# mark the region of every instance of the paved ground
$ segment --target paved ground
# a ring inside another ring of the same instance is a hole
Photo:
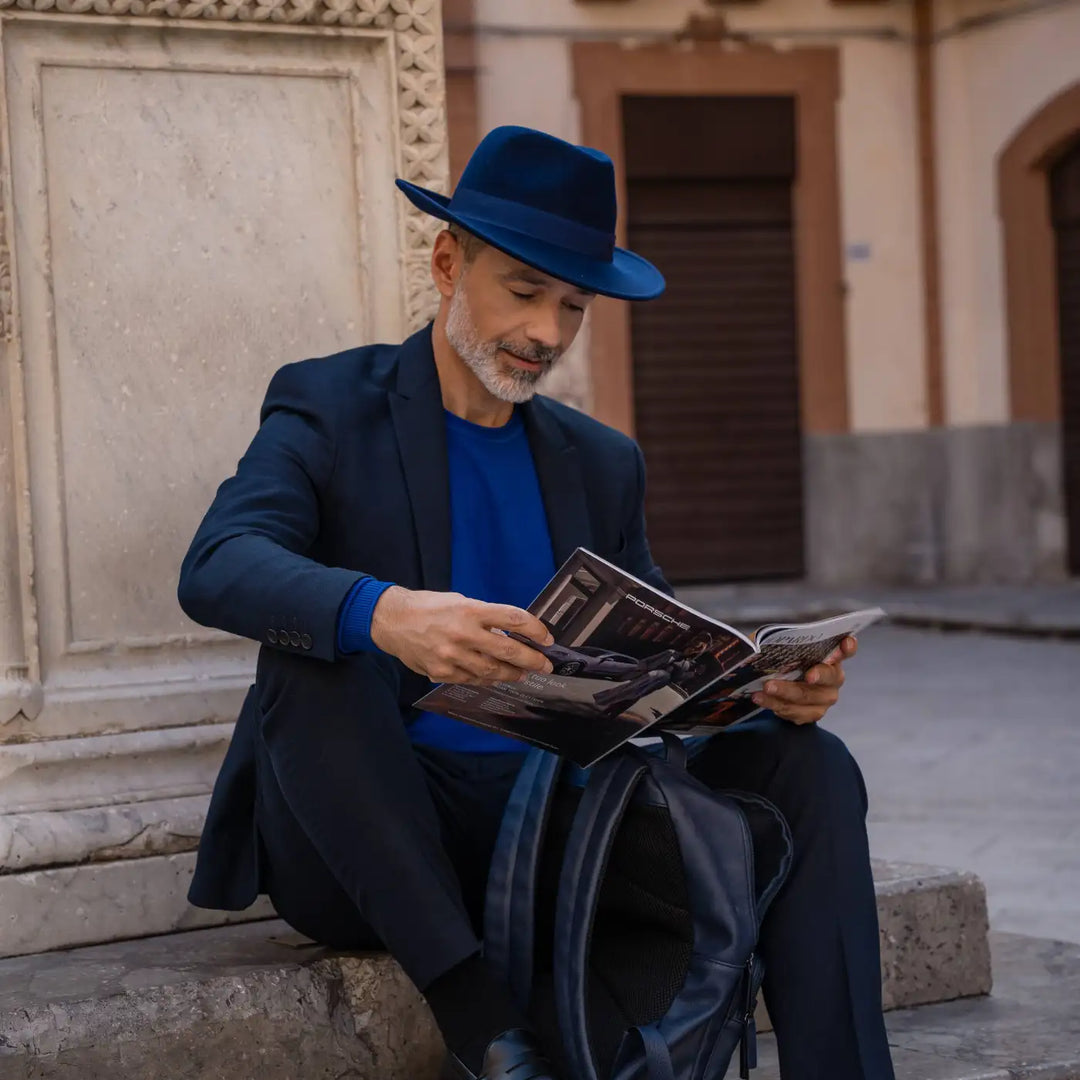
[[[875,857],[933,864],[973,871],[986,881],[992,928],[1080,943],[1080,642],[881,627],[868,632],[848,670],[850,679],[828,725],[845,739],[864,768],[871,796],[870,845]]]
[[[993,929],[1080,942],[1080,579],[1056,585],[955,587],[918,590],[866,590],[853,597],[796,583],[708,586],[680,589],[680,596],[700,609],[747,627],[830,614],[858,603],[880,603],[893,622],[867,631],[830,726],[847,741],[866,772],[871,798],[870,832],[873,855],[890,860],[928,863],[976,872],[986,882]]]
[[[751,629],[766,622],[799,621],[864,606],[881,605],[895,624],[937,627],[966,627],[1008,631],[1023,635],[1036,634],[1080,638],[1080,578],[1064,582],[1040,585],[937,586],[932,588],[870,588],[841,590],[819,588],[799,582],[692,586],[679,590],[686,602],[729,620],[747,624]]]

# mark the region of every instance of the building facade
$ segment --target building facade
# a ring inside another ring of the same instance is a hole
[[[804,576],[821,584],[1052,581],[1080,572],[1080,179],[1080,4],[1067,2],[770,0],[712,4],[691,0],[459,0],[446,5],[452,164],[457,170],[477,135],[500,123],[524,123],[607,149],[616,162],[622,200],[621,238],[657,261],[671,280],[666,298],[638,309],[604,301],[551,391],[639,437],[650,464],[649,527],[658,559],[676,581]]]
[[[622,238],[655,259],[671,279],[667,298],[638,308],[602,301],[550,390],[640,437],[650,459],[650,526],[658,556],[676,580],[803,575],[822,583],[1053,580],[1078,572],[1080,485],[1080,2],[852,3],[780,0],[703,7],[684,0],[417,0],[37,0],[0,0],[0,956],[205,925],[224,916],[190,909],[185,899],[208,797],[254,666],[255,645],[192,625],[175,603],[176,571],[199,517],[253,434],[266,382],[280,364],[374,340],[399,340],[431,315],[430,247],[439,227],[396,195],[395,174],[444,190],[486,128],[522,122],[606,148],[616,163],[623,204]],[[269,913],[264,901],[237,918]]]

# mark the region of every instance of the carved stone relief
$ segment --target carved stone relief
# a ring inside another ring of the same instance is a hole
[[[117,657],[101,652],[119,643],[130,655],[133,648],[146,657],[156,649],[174,650],[194,647],[193,657],[211,647],[217,656],[234,658],[232,668],[221,672],[226,699],[233,698],[244,659],[212,634],[192,633],[171,613],[175,603],[158,584],[156,595],[138,601],[138,578],[119,615],[109,609],[119,569],[130,558],[124,547],[129,542],[144,553],[169,547],[169,534],[146,532],[137,513],[126,525],[119,514],[110,517],[97,514],[103,500],[116,508],[124,505],[125,481],[113,482],[121,465],[113,465],[102,478],[106,491],[99,491],[86,455],[99,455],[108,448],[100,442],[95,451],[93,431],[108,427],[108,409],[116,407],[120,424],[107,438],[118,464],[138,458],[138,443],[153,426],[140,406],[159,392],[117,376],[116,360],[102,360],[111,350],[87,343],[86,320],[61,309],[47,297],[34,309],[28,297],[21,297],[18,315],[11,309],[12,267],[8,249],[13,233],[27,230],[27,193],[49,189],[50,208],[30,207],[40,219],[35,236],[43,238],[47,260],[66,242],[66,262],[47,264],[48,289],[61,288],[68,308],[90,308],[95,262],[115,265],[126,257],[122,242],[109,251],[101,247],[108,229],[99,224],[86,226],[80,218],[86,208],[69,195],[70,177],[80,172],[76,160],[94,146],[92,107],[80,112],[84,90],[92,85],[108,108],[135,95],[154,98],[165,116],[165,103],[193,94],[204,95],[217,76],[212,72],[184,74],[169,61],[149,61],[141,54],[123,58],[114,45],[102,44],[85,55],[100,75],[93,76],[67,45],[73,67],[46,58],[52,45],[37,45],[42,76],[30,76],[37,89],[24,91],[19,115],[27,116],[31,92],[36,95],[35,111],[43,105],[40,134],[24,135],[12,167],[21,174],[22,222],[0,219],[0,334],[12,345],[7,360],[10,369],[27,365],[27,335],[43,335],[46,322],[66,317],[77,336],[49,347],[50,352],[62,351],[47,362],[41,349],[31,371],[16,371],[11,382],[38,387],[27,402],[10,401],[16,436],[21,423],[29,426],[34,483],[26,476],[15,476],[15,497],[24,501],[22,517],[28,524],[33,509],[34,536],[27,525],[20,577],[28,583],[34,557],[42,558],[42,536],[62,535],[78,537],[66,550],[67,596],[55,581],[57,548],[47,551],[42,562],[50,571],[24,590],[23,632],[27,639],[22,656],[0,657],[0,665],[7,662],[10,686],[0,686],[7,737],[25,737],[34,730],[28,722],[41,705],[35,651],[43,640],[45,683],[49,686],[48,664],[62,653],[69,653],[79,673],[76,682],[122,685],[127,677],[117,669]],[[260,37],[259,23],[276,26],[280,32],[266,35],[266,41],[284,41],[280,31],[295,24],[295,44],[288,48],[299,53],[317,39],[342,42],[338,28],[349,28],[359,46],[365,39],[388,57],[387,88],[394,87],[397,99],[378,114],[392,125],[389,140],[372,131],[356,135],[358,182],[356,209],[361,223],[360,242],[368,251],[377,240],[382,251],[396,216],[399,287],[395,295],[401,311],[400,329],[412,331],[431,317],[438,300],[429,275],[430,248],[439,225],[396,195],[391,218],[389,200],[380,202],[376,211],[365,210],[367,195],[359,178],[365,168],[398,175],[436,190],[446,190],[448,177],[439,9],[437,0],[322,0],[318,3],[146,3],[124,0],[102,3],[36,0],[31,5],[0,0],[0,17],[10,29],[5,36],[17,41],[21,9],[32,9],[38,17],[32,25],[38,35],[53,20],[39,15],[55,13],[60,37],[79,22],[87,27],[109,21],[108,16],[128,16],[127,28],[117,27],[117,35],[132,35],[140,16],[167,26],[169,20],[179,20],[191,27],[182,38],[231,39],[234,34],[204,33],[196,19],[228,23],[247,38]],[[361,86],[339,93],[332,83],[353,77],[330,55],[312,60],[304,74],[325,77],[306,80],[328,88],[302,95],[294,79],[290,93],[294,109],[307,100],[318,115],[333,111],[353,115],[371,106],[371,92]],[[395,294],[386,274],[387,266],[381,264],[376,273],[366,264],[360,268],[361,279],[378,281],[375,299],[383,310]],[[186,387],[193,373],[182,370],[188,357],[174,355],[170,365],[157,357],[153,363],[169,369],[162,377]],[[53,734],[94,734],[94,725],[72,715],[78,709],[67,709],[71,714]],[[47,459],[54,453],[61,455],[56,491],[41,493],[42,478],[48,475]],[[46,148],[54,174],[28,173],[23,162],[29,153],[41,159],[43,171]],[[114,717],[120,729],[135,729],[140,722],[126,705]],[[3,210],[19,199],[8,176],[3,177]],[[271,61],[264,77],[289,84],[288,73]],[[129,333],[120,323],[139,314],[118,309],[117,335]],[[217,437],[212,423],[190,435],[212,441]],[[159,567],[146,579],[160,583],[170,576],[174,568],[169,560],[169,574]],[[125,396],[133,393],[136,412],[124,420]],[[215,720],[229,713],[225,698],[210,714]],[[103,178],[115,188],[123,182],[115,170]],[[392,158],[384,162],[381,153],[371,156],[373,146],[385,146]],[[346,136],[343,132],[323,150],[324,159]],[[132,267],[131,271],[143,280],[152,267]],[[103,664],[111,670],[108,678],[95,679],[95,673]],[[283,359],[301,359],[306,343],[299,341],[296,354]],[[128,223],[139,224],[139,217],[127,206]],[[366,137],[376,141],[362,153],[359,143]],[[18,81],[8,74],[8,99]],[[372,334],[372,327],[357,326],[356,334]],[[251,386],[266,377],[252,370]],[[18,666],[27,671],[29,682],[19,677]],[[64,337],[65,326],[59,321],[55,332]],[[60,518],[52,518],[53,506],[60,505]],[[170,449],[174,463],[182,447]],[[317,32],[321,26],[331,31],[325,38]],[[256,108],[251,122],[258,125],[260,114]],[[91,207],[104,222],[101,206]],[[218,92],[215,101],[227,101],[224,92]],[[349,213],[344,206],[335,208],[335,214]],[[248,68],[254,76],[260,69],[254,63]],[[56,428],[51,437],[44,432],[51,424]],[[62,609],[64,629],[56,622]],[[30,262],[38,256],[31,244]],[[155,102],[144,101],[143,113]],[[190,142],[191,132],[180,132]],[[170,714],[169,723],[181,718]],[[237,419],[246,424],[246,413]],[[127,149],[117,141],[116,150]]]
[[[0,590],[0,621],[14,627],[14,650],[0,633],[0,891],[26,915],[42,889],[34,873],[52,865],[85,862],[88,870],[50,871],[61,893],[85,902],[103,873],[166,906],[125,915],[123,933],[152,933],[187,924],[191,917],[182,900],[198,833],[208,792],[251,670],[251,645],[177,622],[165,593],[140,595],[139,573],[160,582],[162,569],[145,572],[170,538],[144,528],[146,476],[169,479],[171,473],[133,444],[155,430],[146,408],[159,408],[162,428],[176,421],[184,394],[218,410],[183,432],[192,446],[255,430],[257,398],[269,374],[254,360],[217,354],[214,343],[180,358],[150,348],[125,354],[121,344],[142,332],[136,320],[175,310],[186,296],[160,271],[157,311],[145,299],[156,268],[101,245],[111,221],[157,243],[167,234],[160,222],[184,202],[177,191],[148,198],[144,214],[137,184],[182,183],[182,160],[169,176],[130,176],[131,197],[106,219],[100,201],[129,189],[121,166],[105,159],[84,94],[116,111],[135,95],[142,108],[139,153],[155,152],[146,130],[160,115],[196,149],[243,130],[214,124],[230,103],[225,78],[252,101],[252,125],[276,108],[277,130],[303,130],[280,110],[302,106],[329,120],[314,157],[335,167],[336,201],[322,204],[351,239],[335,248],[333,275],[305,280],[303,260],[267,275],[270,290],[312,289],[310,321],[340,319],[348,289],[373,301],[339,332],[351,343],[420,327],[438,302],[429,274],[430,248],[439,226],[392,191],[392,174],[444,192],[448,178],[439,0],[246,0],[240,3],[127,0],[0,0],[8,125],[19,145],[0,147],[0,510],[16,502],[18,543],[0,546],[11,588]],[[71,913],[58,901],[51,936],[28,922],[25,941],[0,945],[1,953],[110,937],[115,928]],[[218,206],[213,228],[226,239],[258,206],[242,161],[240,179],[221,178],[215,196],[237,207],[232,219]],[[193,484],[217,483],[222,474],[177,441],[158,456]],[[103,301],[117,305],[116,350],[83,335]],[[140,310],[128,312],[106,288],[129,280]],[[206,315],[205,305],[161,318],[180,326]],[[131,592],[117,600],[119,569],[132,559]],[[176,223],[185,244],[197,244],[198,223]],[[182,123],[196,110],[216,109],[203,126]],[[330,279],[341,285],[333,304],[317,294]],[[199,365],[220,364],[220,393]],[[133,462],[131,483],[117,477],[118,462]],[[188,297],[206,298],[193,270]],[[167,520],[171,488],[153,514]],[[283,360],[303,359],[304,340]],[[86,462],[105,459],[103,479]],[[86,199],[70,178],[84,176]]]

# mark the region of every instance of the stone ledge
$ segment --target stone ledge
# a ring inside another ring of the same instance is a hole
[[[989,993],[992,985],[985,887],[975,875],[935,867],[873,860],[881,952],[883,1004],[887,1010]],[[756,1018],[760,1031],[771,1031],[771,1023],[760,999]]]
[[[10,957],[137,936],[149,936],[267,918],[275,913],[265,896],[244,912],[220,912],[195,908],[185,900],[195,865],[196,852],[184,853],[29,871],[15,874],[0,875],[0,956]]]
[[[264,921],[0,961],[0,1080],[45,1080],[76,1072],[81,1080],[102,1080],[120,1075],[141,1080],[255,1080],[276,1080],[303,1074],[306,1080],[421,1080],[436,1074],[442,1051],[438,1034],[422,1000],[394,962],[384,955],[337,955],[311,944],[278,921]],[[974,876],[883,862],[875,867],[884,952],[886,999],[893,1005],[986,991],[989,984],[984,891]]]
[[[422,999],[392,960],[382,954],[340,958],[318,947],[294,948],[295,935],[275,920],[0,961],[0,1080],[40,1080],[76,1076],[81,1080],[278,1080],[413,1080],[435,1076],[443,1055],[439,1037]]]
[[[391,961],[381,956],[335,957],[316,947],[292,947],[300,939],[276,920],[0,962],[0,1080],[115,1080],[296,1080],[435,1080],[441,1055],[440,1041],[420,998]],[[892,1012],[887,1020],[899,1080],[1080,1080],[1080,946],[1001,934],[992,935],[996,980],[994,995]],[[755,1080],[778,1080],[775,1040],[763,1035]]]
[[[990,993],[992,985],[986,895],[982,882],[973,874],[926,866],[874,861],[874,870],[882,959],[884,1007],[888,1010]]]

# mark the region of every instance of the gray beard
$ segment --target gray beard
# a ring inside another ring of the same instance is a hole
[[[460,279],[449,304],[445,331],[448,342],[489,393],[498,400],[513,404],[526,403],[536,394],[538,382],[551,368],[561,355],[560,350],[538,345],[522,345],[506,341],[486,342],[479,339]],[[502,348],[522,358],[537,361],[545,365],[540,371],[532,372],[514,368],[506,369],[500,363],[499,352]]]

